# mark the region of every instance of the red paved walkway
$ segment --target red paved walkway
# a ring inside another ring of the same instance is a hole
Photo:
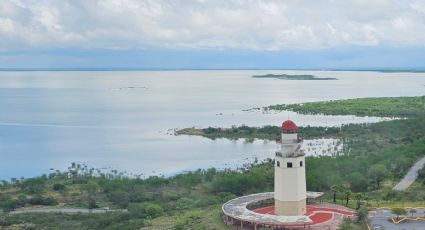
[[[346,210],[345,210],[333,208],[316,206],[312,205],[307,205],[307,211],[306,215],[313,221],[312,225],[320,224],[328,221],[332,219],[335,213],[350,216],[354,215],[352,214],[354,213]],[[255,212],[262,214],[266,214],[275,215],[275,207],[273,206],[269,206],[267,207],[261,208],[253,210]]]

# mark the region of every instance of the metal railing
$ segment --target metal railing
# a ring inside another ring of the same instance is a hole
[[[296,151],[292,153],[287,154],[283,154],[280,152],[276,152],[275,155],[281,157],[294,157],[305,156],[305,155],[304,151],[298,150],[300,151]]]

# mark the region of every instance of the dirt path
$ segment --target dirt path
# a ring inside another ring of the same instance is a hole
[[[90,213],[100,213],[115,212],[119,211],[120,212],[127,212],[127,210],[123,209],[116,209],[118,210],[112,209],[94,209],[74,208],[23,208],[25,209],[21,209],[9,212],[10,215],[22,214],[29,213],[64,213],[69,214]]]
[[[398,184],[393,187],[393,191],[394,190],[402,191],[408,188],[416,179],[418,175],[417,172],[425,166],[425,157],[424,157],[417,162],[410,168],[408,172],[405,176]]]

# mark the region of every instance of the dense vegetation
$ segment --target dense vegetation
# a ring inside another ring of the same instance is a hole
[[[368,155],[372,154],[376,155],[384,150],[384,149],[397,146],[401,144],[410,144],[425,137],[425,117],[417,117],[419,118],[385,121],[377,123],[367,124],[350,124],[339,127],[300,127],[300,134],[304,139],[325,138],[338,138],[344,141],[344,148],[347,154],[353,155]],[[276,126],[266,126],[258,128],[256,127],[241,126],[235,127],[229,128],[215,128],[211,127],[203,129],[188,128],[176,131],[180,135],[198,135],[213,139],[218,138],[224,138],[235,139],[244,138],[252,140],[256,138],[260,139],[275,140],[280,140],[280,127]]]
[[[23,215],[13,215],[0,217],[0,229],[15,229],[24,230],[31,229],[29,230],[42,229],[80,229],[84,230],[99,229],[117,229],[115,230],[124,229],[140,229],[140,227],[144,225],[144,220],[139,218],[134,218],[134,214],[121,212],[121,213],[91,214],[73,214],[73,215],[57,213],[44,214],[36,213],[31,213]]]
[[[279,74],[267,74],[265,75],[255,75],[252,77],[257,78],[273,78],[287,80],[339,80],[336,78],[332,78],[326,77],[326,78],[314,76],[315,75],[297,75]]]
[[[387,117],[416,117],[425,114],[425,96],[419,97],[398,97],[376,98],[365,98],[342,100],[338,100],[322,102],[311,102],[299,104],[284,104],[267,106],[263,109],[267,110],[276,110],[280,111],[285,110],[289,110],[305,114],[315,114],[338,115],[376,116]]]
[[[36,178],[24,179],[14,179],[9,182],[3,181],[0,190],[0,208],[7,212],[20,207],[38,205],[46,205],[59,207],[83,207],[91,209],[102,207],[107,207],[118,211],[105,214],[81,214],[77,215],[65,214],[28,214],[0,215],[0,227],[11,226],[28,226],[32,229],[38,229],[58,226],[62,229],[137,229],[141,227],[148,229],[157,229],[157,225],[169,224],[169,228],[182,229],[226,229],[220,218],[220,212],[221,204],[238,195],[255,192],[270,191],[273,187],[273,168],[270,161],[253,167],[248,173],[242,173],[235,171],[220,171],[213,169],[199,170],[166,178],[153,176],[145,179],[139,178],[127,178],[116,172],[106,174],[74,163],[67,172],[56,172]],[[160,217],[168,217],[158,221],[154,220]],[[217,213],[211,217],[211,212]],[[38,200],[34,204],[33,200]]]
[[[369,175],[377,175],[376,171],[384,171],[384,179],[390,178],[395,180],[399,180],[419,157],[425,156],[425,117],[419,117],[410,119],[386,121],[372,124],[355,124],[345,125],[339,128],[304,127],[300,129],[301,134],[306,138],[313,138],[330,137],[339,138],[344,140],[344,147],[346,155],[337,158],[331,157],[317,157],[307,158],[307,173],[308,185],[310,189],[320,191],[329,190],[331,185],[336,184],[349,184],[354,191],[370,191],[379,188],[381,180],[375,178],[375,183]],[[226,137],[233,138],[255,138],[275,140],[279,138],[281,128],[277,127],[268,126],[260,128],[242,126],[228,129],[213,128],[199,129],[190,129],[180,130],[179,133],[186,133],[191,130],[199,135],[212,138]],[[369,172],[369,170],[375,170],[375,172]]]

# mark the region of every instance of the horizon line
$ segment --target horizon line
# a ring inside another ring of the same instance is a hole
[[[312,71],[360,71],[383,72],[402,72],[421,73],[425,73],[425,68],[411,68],[407,67],[393,68],[384,67],[368,68],[357,67],[337,68],[242,68],[244,67],[238,68],[144,68],[122,67],[64,67],[58,68],[38,67],[33,68],[0,68],[0,72],[9,72],[29,71],[27,72],[35,71],[78,71],[120,71],[220,71],[225,70],[229,71],[236,70],[279,70]]]

